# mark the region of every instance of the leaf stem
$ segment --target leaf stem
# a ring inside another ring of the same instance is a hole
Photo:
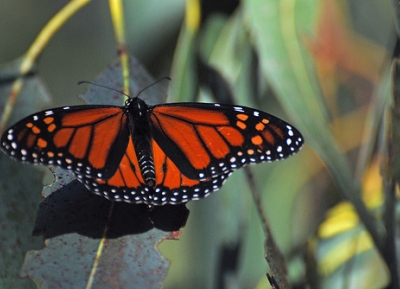
[[[130,77],[129,62],[129,55],[127,49],[125,33],[124,19],[123,10],[123,4],[121,0],[109,0],[110,11],[113,23],[117,46],[118,51],[118,55],[120,59],[122,71],[123,83],[123,93],[130,95],[130,85],[129,81]],[[124,101],[125,103],[126,97]]]
[[[248,180],[256,207],[261,221],[265,236],[264,251],[265,249],[265,258],[276,281],[279,285],[281,289],[291,288],[286,276],[287,272],[285,263],[284,258],[277,245],[275,241],[267,218],[262,205],[262,199],[261,194],[255,183],[251,170],[247,167],[243,170],[245,170],[246,176]]]
[[[104,229],[103,236],[101,240],[100,241],[96,255],[91,272],[86,286],[86,289],[91,289],[94,281],[95,276],[99,263],[100,258],[102,254],[105,243],[107,240],[107,233],[109,229],[109,225],[115,204],[115,202],[111,202],[110,208],[109,210],[108,221]]]
[[[0,125],[0,133],[3,132],[6,125],[11,115],[15,103],[24,83],[23,76],[29,72],[35,64],[37,58],[42,52],[52,37],[63,25],[71,17],[81,8],[91,0],[72,0],[55,15],[51,19],[40,32],[32,44],[29,48],[22,61],[19,70],[19,77],[14,82],[10,93],[2,114]]]

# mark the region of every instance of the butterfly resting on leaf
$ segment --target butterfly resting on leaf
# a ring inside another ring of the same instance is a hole
[[[233,171],[248,164],[281,160],[299,151],[303,144],[302,135],[291,125],[267,113],[246,107],[218,104],[194,103],[175,103],[150,106],[136,96],[127,100],[124,107],[101,105],[87,105],[55,108],[33,114],[21,120],[6,131],[1,138],[1,148],[6,154],[19,161],[60,167],[72,171],[80,181],[92,192],[112,200],[151,205],[178,204],[206,197],[212,192],[220,188]]]

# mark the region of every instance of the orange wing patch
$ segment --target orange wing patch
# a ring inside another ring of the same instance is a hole
[[[90,178],[108,178],[115,173],[127,144],[130,130],[127,126],[127,116],[123,108],[108,106],[76,106],[74,107],[66,107],[43,111],[25,118],[8,130],[2,137],[2,147],[15,158],[22,161],[50,165],[55,165],[72,171],[77,174],[82,174]]]
[[[195,168],[200,169],[206,167],[210,161],[210,157],[207,151],[196,132],[196,127],[188,123],[180,121],[180,120],[167,115],[163,115],[161,128],[168,136],[171,140],[177,144],[190,162]]]
[[[140,186],[145,184],[143,178],[140,173],[139,163],[138,162],[132,139],[130,139],[125,153],[116,172],[111,178],[107,180],[103,180],[97,179],[98,182],[104,184],[118,188],[118,189],[125,188],[129,190],[136,189]]]
[[[201,182],[197,180],[192,180],[183,175],[182,173],[176,166],[165,154],[161,149],[157,143],[153,140],[152,144],[154,157],[154,161],[156,176],[156,186],[162,186],[167,188],[171,190],[178,189],[182,186],[192,186],[197,185]]]
[[[94,109],[85,109],[76,111],[72,111],[64,115],[61,123],[63,127],[78,127],[87,125],[91,125],[109,118],[112,116],[117,116],[121,113],[121,108],[117,107],[97,107]]]
[[[106,180],[100,179],[92,179],[82,175],[78,175],[82,183],[91,191],[97,194],[105,197],[111,200],[135,203],[144,203],[150,205],[177,204],[186,202],[190,200],[203,198],[207,196],[212,192],[220,188],[231,173],[231,171],[215,178],[210,178],[203,181],[188,179],[166,155],[159,146],[156,141],[152,141],[154,165],[155,167],[156,183],[154,187],[150,187],[145,183],[140,171],[139,165],[132,140],[130,139],[125,153],[118,168],[112,177]]]
[[[219,189],[227,179],[231,173],[230,171],[217,176],[214,178],[210,178],[202,180],[188,178],[165,154],[154,139],[152,143],[154,158],[154,162],[156,174],[156,186],[153,197],[153,203],[158,204],[173,203],[177,204],[206,197],[212,192]]]
[[[228,118],[223,112],[214,110],[200,108],[175,106],[172,110],[169,106],[160,106],[153,110],[151,117],[152,122],[156,129],[164,136],[166,141],[174,143],[184,155],[187,163],[196,170],[204,170],[208,168],[212,160],[225,158],[231,151],[231,146],[242,146],[245,140],[242,133],[236,128],[232,127]],[[179,157],[168,154],[177,163]],[[239,115],[239,118],[244,119],[245,115]],[[163,146],[165,142],[160,142]]]
[[[105,197],[111,200],[131,202],[132,203],[150,203],[143,193],[149,191],[149,190],[142,177],[133,142],[131,138],[130,138],[125,152],[117,169],[112,177],[108,179],[92,179],[82,175],[78,176],[89,190],[97,194]]]
[[[225,125],[229,125],[229,119],[218,111],[211,110],[203,108],[196,107],[182,106],[174,106],[173,110],[167,105],[165,106],[160,106],[156,108],[156,114],[171,117],[178,119],[185,120],[195,123],[212,126]]]
[[[53,138],[53,142],[57,149],[69,146],[68,151],[72,155],[79,160],[87,156],[89,163],[96,169],[103,168],[106,164],[107,157],[111,146],[119,133],[119,129],[111,129],[109,128],[124,126],[126,122],[126,118],[121,112],[120,108],[101,108],[97,109],[91,109],[68,113],[61,120],[61,128],[57,129]],[[58,124],[52,123],[53,118],[45,118],[44,121],[48,127]]]

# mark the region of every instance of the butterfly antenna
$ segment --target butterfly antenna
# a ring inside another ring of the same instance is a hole
[[[129,98],[131,98],[131,96],[119,90],[106,86],[88,81],[83,80],[85,81],[80,81],[79,80],[78,85],[83,84],[89,84],[104,88],[109,89],[116,92],[120,93],[128,97]],[[166,80],[171,80],[171,78],[167,77],[162,77],[162,78],[147,86],[138,92],[136,96],[137,97],[144,91],[150,87],[162,81],[163,80],[168,79]]]
[[[164,77],[163,77],[157,80],[153,83],[145,87],[137,93],[136,97],[137,97],[144,91],[150,87],[164,80],[169,80],[170,82],[171,78],[166,76]]]
[[[115,89],[111,87],[106,86],[96,83],[95,83],[88,81],[80,81],[79,80],[78,85],[83,84],[89,84],[100,87],[104,88],[117,92],[126,96],[129,98],[131,98],[131,96],[119,90]]]

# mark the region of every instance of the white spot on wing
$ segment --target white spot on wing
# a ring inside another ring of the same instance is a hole
[[[234,110],[240,112],[244,112],[243,107],[240,107],[236,106],[235,105]]]

